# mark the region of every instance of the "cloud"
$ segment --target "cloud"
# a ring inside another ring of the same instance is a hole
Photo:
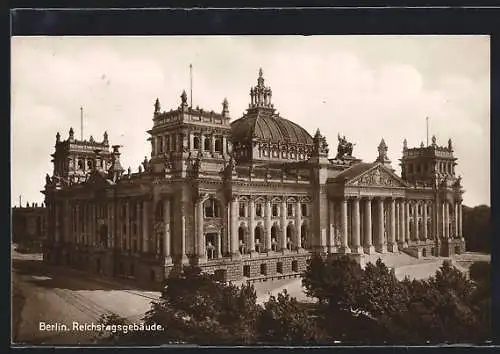
[[[232,119],[238,119],[249,105],[249,88],[255,84],[259,67],[263,67],[266,83],[273,89],[273,102],[281,115],[301,125],[312,134],[318,127],[326,135],[331,151],[335,154],[337,133],[342,133],[357,144],[354,153],[365,160],[372,161],[376,158],[378,144],[383,136],[389,148],[389,156],[397,170],[404,137],[412,147],[426,141],[425,117],[430,117],[430,132],[436,135],[440,144],[446,145],[448,138],[452,138],[459,164],[456,170],[463,175],[466,187],[465,202],[472,205],[489,202],[489,128],[489,41],[487,37],[403,36],[328,36],[250,36],[224,37],[16,37],[12,39],[12,178],[12,200],[14,204],[19,194],[25,195],[25,199],[40,201],[44,174],[52,170],[50,159],[57,130],[65,139],[71,126],[80,134],[80,106],[84,106],[85,136],[93,135],[97,140],[107,129],[112,143],[124,145],[122,159],[124,166],[135,170],[150,150],[146,132],[152,125],[153,102],[158,96],[164,109],[176,108],[180,103],[180,95],[183,89],[189,92],[189,63],[193,64],[193,104],[209,110],[220,111],[222,99],[228,97]]]

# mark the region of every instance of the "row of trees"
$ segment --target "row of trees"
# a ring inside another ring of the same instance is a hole
[[[491,221],[491,208],[485,205],[481,205],[471,208],[472,207],[463,206],[463,234],[466,241],[466,248],[470,251],[477,251],[489,253],[491,252],[491,238],[492,234]]]
[[[187,268],[181,276],[169,279],[159,301],[154,303],[144,319],[146,324],[161,324],[165,330],[157,332],[135,332],[124,335],[116,333],[106,339],[119,343],[144,344],[188,343],[206,345],[253,345],[258,344],[297,345],[342,343],[357,344],[417,344],[451,342],[483,342],[490,338],[490,295],[491,283],[488,273],[492,271],[489,263],[475,263],[470,270],[470,279],[447,262],[428,280],[400,281],[380,260],[362,269],[355,261],[347,257],[336,259],[325,259],[315,255],[310,261],[303,278],[303,284],[308,294],[318,300],[316,304],[302,304],[284,291],[261,305],[256,303],[256,293],[252,285],[237,286],[220,282],[208,274],[202,274],[198,268]],[[112,316],[104,316],[101,322],[114,324],[125,320]]]

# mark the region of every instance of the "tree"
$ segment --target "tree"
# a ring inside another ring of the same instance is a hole
[[[264,308],[260,313],[257,324],[260,341],[267,343],[274,344],[297,345],[312,344],[316,343],[320,340],[319,331],[314,320],[306,310],[295,298],[291,298],[285,289],[283,292],[278,294],[277,297],[273,296],[264,304]]]
[[[471,251],[491,252],[491,207],[484,205],[480,205],[472,208],[463,205],[463,233],[466,243],[467,249]]]
[[[375,264],[369,263],[366,265],[359,285],[356,290],[356,304],[359,310],[373,317],[377,318],[384,315],[396,312],[406,311],[409,293],[403,283],[399,282],[394,273],[379,258]]]
[[[318,256],[313,256],[309,262],[308,266],[303,276],[302,283],[306,290],[306,294],[313,297],[317,297],[321,302],[326,302],[331,311],[350,311],[355,301],[355,291],[362,277],[363,272],[359,264],[354,260],[347,256],[343,256],[339,258],[329,258],[325,260]]]
[[[168,279],[160,301],[153,304],[152,308],[145,316],[146,323],[158,323],[168,329],[168,338],[164,336],[160,339],[177,340],[181,339],[189,343],[204,344],[246,344],[254,342],[255,332],[255,325],[259,308],[256,302],[256,294],[253,286],[244,285],[240,287],[218,281],[212,275],[204,273],[198,268],[188,268],[179,276]]]

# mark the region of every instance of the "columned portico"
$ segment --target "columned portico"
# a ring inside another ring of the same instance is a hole
[[[249,218],[248,222],[249,234],[249,251],[251,255],[255,254],[255,228],[254,224],[255,214],[255,203],[253,199],[252,198],[249,202]]]
[[[272,226],[271,221],[271,203],[269,199],[267,199],[265,203],[265,227],[266,231],[265,240],[265,251],[267,252],[271,252],[272,248],[271,239],[271,230]]]
[[[413,227],[412,240],[418,242],[419,240],[419,211],[419,205],[417,201],[414,201],[412,205],[413,209]]]
[[[345,253],[350,253],[351,251],[348,244],[348,218],[347,220],[348,214],[348,203],[347,199],[343,198],[340,203],[341,205],[341,222],[342,252]]]
[[[328,252],[331,253],[336,253],[337,251],[337,246],[335,242],[335,235],[336,229],[335,231],[336,226],[335,221],[335,202],[331,200],[330,199],[328,203],[329,211],[329,223]]]
[[[282,253],[286,253],[287,249],[287,239],[286,235],[287,225],[287,206],[285,198],[281,203],[280,219],[281,237],[280,248],[282,252]]]
[[[353,215],[352,232],[352,247],[351,251],[358,254],[363,253],[363,247],[361,247],[360,236],[360,210],[359,199],[359,197],[352,198],[352,211]]]
[[[428,209],[429,205],[428,205],[427,201],[424,201],[423,206],[423,220],[422,224],[423,230],[423,239],[426,243],[427,242],[428,236]]]
[[[171,212],[170,199],[166,198],[163,202],[163,207],[164,217],[163,215],[164,223],[164,240],[163,244],[164,250],[164,256],[165,264],[167,265],[172,263],[171,250],[171,232],[170,228],[171,216]],[[147,214],[146,202],[144,208],[145,217],[143,227],[145,223],[146,225],[144,228],[147,237]]]
[[[302,249],[301,238],[302,237],[301,232],[302,219],[301,214],[301,206],[300,201],[296,201],[295,214],[295,218],[296,216],[295,225],[295,233],[296,237],[295,242],[297,250],[299,251]]]
[[[197,232],[196,239],[197,248],[198,262],[201,263],[207,263],[206,245],[204,231],[204,226],[203,203],[203,199],[201,198],[197,200],[195,213],[197,221],[196,228]]]
[[[376,241],[375,246],[376,251],[382,253],[387,253],[387,246],[385,238],[384,209],[384,198],[380,197],[376,199],[377,211],[377,237]]]
[[[237,218],[238,212],[238,197],[233,197],[230,204],[230,230],[231,238],[230,242],[231,256],[234,260],[242,257],[239,251],[238,234],[238,222]]]
[[[149,251],[149,227],[148,229],[149,224],[148,219],[149,215],[148,210],[148,201],[143,201],[142,214],[142,249],[144,253],[148,253]]]
[[[403,248],[407,247],[406,236],[406,201],[400,199],[399,204],[399,233],[398,244],[399,244],[401,248]]]
[[[368,254],[372,254],[376,251],[373,245],[372,232],[372,197],[367,197],[369,198],[365,198],[364,205],[364,252]]]
[[[388,240],[387,245],[389,252],[396,252],[398,251],[398,247],[396,241],[396,203],[395,199],[391,199],[389,202],[389,218],[390,226],[388,234],[389,239]]]
[[[405,241],[407,245],[411,239],[410,230],[410,203],[407,199],[404,203],[405,215],[404,217],[405,221]]]

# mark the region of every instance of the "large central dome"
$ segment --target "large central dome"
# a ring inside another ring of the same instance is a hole
[[[287,143],[308,145],[313,143],[311,135],[302,127],[284,118],[274,115],[266,114],[266,112],[255,112],[255,114],[250,113],[232,123],[232,137],[237,141],[246,141],[256,139],[273,143]]]
[[[273,104],[271,103],[272,93],[270,88],[264,86],[264,80],[262,70],[259,73],[258,84],[250,90],[251,103],[245,115],[231,124],[233,141],[238,142],[243,142],[255,139],[272,143],[311,145],[313,144],[313,138],[304,128],[276,114]]]

